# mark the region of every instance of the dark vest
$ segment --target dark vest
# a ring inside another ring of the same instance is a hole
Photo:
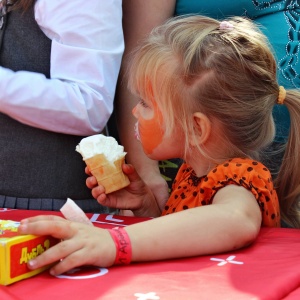
[[[66,200],[68,196],[73,199],[92,199],[91,192],[85,185],[86,176],[84,172],[85,165],[79,153],[75,152],[75,148],[82,137],[51,132],[25,125],[0,112],[0,195],[24,198],[53,198]],[[16,71],[23,70],[41,73],[49,78],[50,66],[51,40],[46,37],[39,27],[34,18],[34,10],[32,8],[25,12],[13,11],[4,16],[4,25],[0,31],[0,65]]]

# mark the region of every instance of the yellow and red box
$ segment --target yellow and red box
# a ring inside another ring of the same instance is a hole
[[[47,269],[50,266],[46,266],[35,270],[30,270],[27,266],[27,262],[31,259],[39,255],[60,241],[50,236],[20,235],[18,233],[19,222],[8,220],[0,220],[0,285],[8,285],[17,281],[31,277]]]

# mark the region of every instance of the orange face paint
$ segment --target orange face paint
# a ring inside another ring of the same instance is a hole
[[[163,139],[164,132],[161,126],[162,126],[162,115],[161,113],[158,109],[154,114],[153,118],[148,120],[144,119],[139,119],[138,126],[139,133],[141,142],[144,150],[147,155],[152,154],[156,147],[160,145]]]
[[[137,106],[134,108],[133,113],[138,119],[138,130],[139,138],[142,144],[145,153],[148,155],[152,154],[157,147],[161,144],[164,135],[164,131],[162,127],[163,123],[163,119],[162,114],[157,105],[155,101],[152,101],[153,107],[153,113],[151,118],[147,119],[144,117],[142,115],[139,111],[140,108]]]

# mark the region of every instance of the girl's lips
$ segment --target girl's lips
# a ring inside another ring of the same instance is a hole
[[[138,123],[137,121],[134,127],[134,134],[136,139],[140,141],[140,137],[138,127]]]

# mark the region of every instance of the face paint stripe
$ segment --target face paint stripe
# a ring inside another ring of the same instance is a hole
[[[142,144],[145,153],[148,155],[152,154],[155,149],[160,145],[163,139],[164,134],[164,130],[162,129],[163,119],[162,114],[158,107],[156,102],[153,100],[153,109],[154,113],[152,119],[144,119],[138,111],[138,104],[132,111],[133,115],[138,119],[138,125],[135,130],[135,134],[137,138],[138,137]]]
[[[138,129],[141,142],[144,150],[147,155],[152,154],[156,147],[162,142],[164,133],[161,128],[160,124],[155,117],[153,119],[149,120],[144,120],[140,123],[139,124]]]

